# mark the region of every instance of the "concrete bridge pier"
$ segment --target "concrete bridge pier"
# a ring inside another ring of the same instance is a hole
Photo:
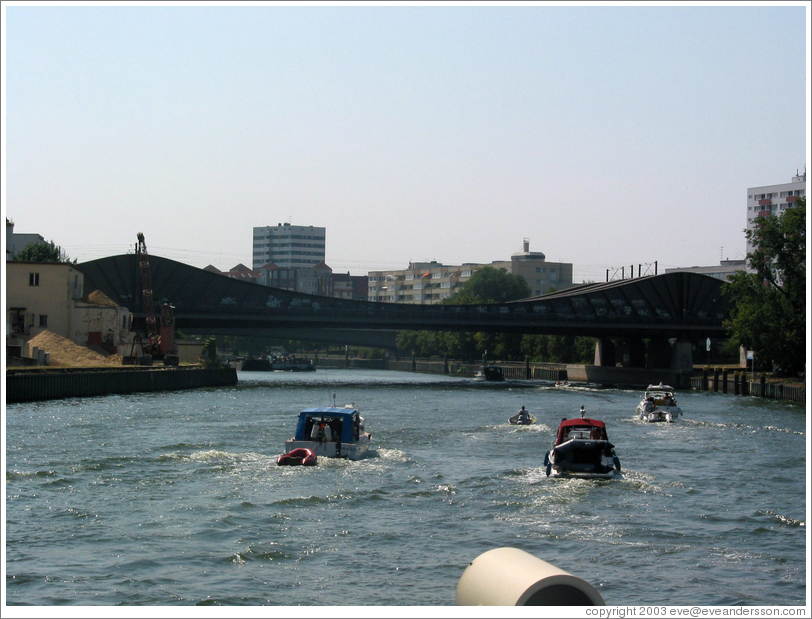
[[[693,362],[692,343],[684,340],[675,340],[672,345],[670,340],[663,338],[658,338],[650,340],[647,351],[647,357],[646,368],[668,368],[675,371],[683,371],[690,372],[693,368]]]
[[[679,371],[691,371],[693,366],[692,343],[687,341],[677,340],[672,344],[670,340],[665,338],[654,338],[650,339],[647,346],[642,338],[624,338],[617,340],[606,338],[601,338],[596,342],[594,365],[599,366],[619,366],[627,368],[668,369]]]
[[[646,354],[645,343],[641,338],[624,338],[618,341],[619,346],[613,341],[607,338],[599,338],[596,345],[594,365],[599,366],[615,366],[619,364],[622,367],[636,367],[641,368],[645,367]]]
[[[672,349],[671,369],[680,372],[691,372],[693,369],[692,349],[693,349],[692,343],[684,340],[678,340],[673,344]]]
[[[595,351],[594,364],[596,366],[616,366],[616,352],[614,342],[607,338],[599,338],[596,343]]]

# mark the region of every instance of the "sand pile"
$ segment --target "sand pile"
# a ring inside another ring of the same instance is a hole
[[[67,338],[46,330],[29,340],[28,345],[29,353],[35,347],[50,354],[50,366],[80,367],[109,366],[120,366],[122,362],[122,356],[116,354],[112,355],[104,355],[89,348],[78,345]]]

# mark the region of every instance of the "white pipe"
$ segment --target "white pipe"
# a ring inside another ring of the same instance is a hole
[[[496,605],[501,606],[545,605],[550,606],[601,606],[606,605],[600,594],[592,585],[536,557],[516,548],[504,547],[487,551],[475,559],[465,570],[458,584],[455,602],[458,606]]]

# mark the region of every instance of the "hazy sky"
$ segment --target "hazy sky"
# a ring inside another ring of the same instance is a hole
[[[809,162],[809,2],[786,5],[611,6],[495,5],[234,6],[44,6],[4,3],[4,214],[15,222],[15,232],[39,233],[82,261],[129,252],[143,231],[150,253],[201,267],[211,264],[225,270],[241,262],[251,267],[253,227],[281,224],[324,226],[327,231],[326,263],[339,273],[408,267],[409,261],[435,260],[448,264],[504,260],[521,249],[524,237],[549,260],[574,263],[575,280],[603,280],[607,268],[658,262],[659,268],[718,264],[720,258],[744,258],[747,187],[787,182]]]

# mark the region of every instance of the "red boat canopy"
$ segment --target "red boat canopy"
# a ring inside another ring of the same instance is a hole
[[[604,422],[587,418],[575,418],[573,419],[563,420],[559,427],[571,427],[576,426],[593,427],[605,428]]]
[[[605,439],[606,435],[605,424],[601,421],[588,418],[575,418],[573,419],[566,419],[561,422],[558,429],[556,444],[561,443],[565,433],[568,434],[569,430],[576,427],[585,428],[597,428],[601,430],[602,437]]]

